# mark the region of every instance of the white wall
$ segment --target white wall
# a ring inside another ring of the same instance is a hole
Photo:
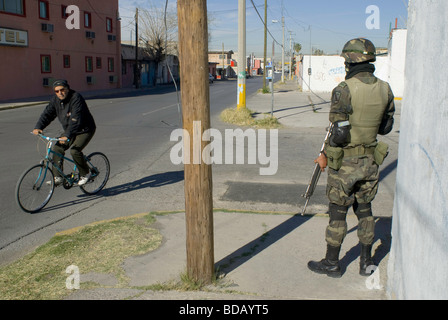
[[[376,62],[374,63],[375,65],[375,76],[382,80],[387,81],[389,80],[389,60],[390,60],[389,56],[377,56]],[[395,96],[395,90],[393,90]],[[402,96],[403,95],[399,96],[402,97]],[[403,81],[404,83],[404,78]]]
[[[392,230],[392,243],[388,266],[388,281],[387,290],[391,298],[402,299],[448,299],[448,126],[448,87],[447,83],[448,65],[445,63],[448,59],[447,37],[446,13],[448,12],[448,1],[444,0],[421,1],[411,0],[409,5],[406,67],[405,72],[405,87],[401,115],[399,148]]]
[[[305,54],[301,67],[301,78],[299,77],[298,81],[304,92],[310,92],[309,88],[315,92],[331,92],[339,83],[345,79],[345,72],[344,59],[339,56],[311,56],[311,65],[312,73],[310,77],[308,74],[308,69],[310,65],[310,56]],[[392,37],[389,47],[389,54],[386,56],[378,56],[376,62],[374,63],[376,68],[375,75],[382,80],[389,82],[394,93],[395,97],[402,97],[404,89],[404,69],[405,65],[407,30],[393,30]]]
[[[396,97],[403,97],[404,89],[404,75],[406,59],[407,30],[399,29],[392,31],[392,40],[389,45],[388,66],[388,78],[382,80],[388,81]]]
[[[308,74],[308,69],[310,65],[310,56],[306,54],[303,58],[302,70],[303,74],[302,77],[303,81],[299,82],[304,92],[309,92],[309,85],[310,83],[311,90],[315,92],[331,92],[340,82],[344,81],[346,73],[345,70],[344,59],[339,56],[311,56],[311,67],[312,73],[310,77]]]

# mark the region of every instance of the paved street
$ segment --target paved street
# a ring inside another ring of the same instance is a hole
[[[40,114],[45,106],[44,99],[28,99],[0,104],[0,143],[2,147],[0,169],[2,176],[0,187],[0,201],[3,205],[0,209],[0,264],[19,256],[47,240],[54,234],[54,230],[61,230],[59,224],[72,219],[74,224],[81,224],[103,219],[101,206],[105,204],[105,199],[112,199],[124,193],[136,208],[128,211],[166,210],[181,209],[183,204],[183,167],[175,166],[165,159],[174,143],[170,141],[170,133],[179,126],[180,121],[177,94],[173,85],[135,91],[127,89],[86,94],[86,99],[97,124],[97,130],[94,138],[84,152],[101,151],[107,155],[111,163],[111,175],[103,196],[86,197],[76,187],[67,191],[58,187],[49,204],[38,214],[29,214],[21,211],[15,203],[15,185],[21,173],[31,166],[38,163],[44,155],[45,145],[30,134]],[[236,81],[218,81],[210,85],[211,107],[212,118],[218,119],[220,112],[234,103],[236,95]],[[164,190],[160,196],[154,197],[147,194],[136,196],[133,191],[147,191],[149,187],[154,188],[174,184],[179,190]],[[250,78],[248,82],[248,94],[253,93],[261,87],[261,78]],[[58,121],[54,121],[44,132],[49,136],[61,134],[61,128]],[[95,208],[96,215],[88,217],[82,213],[88,208]],[[116,214],[105,211],[106,216]],[[123,213],[116,213],[119,217]]]

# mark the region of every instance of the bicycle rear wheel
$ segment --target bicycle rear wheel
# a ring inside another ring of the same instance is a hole
[[[99,152],[94,152],[86,157],[87,162],[90,168],[91,176],[90,180],[84,185],[80,186],[80,189],[85,193],[90,195],[95,194],[99,192],[103,189],[107,182],[109,178],[110,170],[110,164],[108,159],[103,153]]]
[[[34,213],[39,211],[47,205],[53,195],[54,189],[54,176],[51,170],[49,170],[44,164],[38,164],[25,171],[20,177],[16,186],[16,202],[23,211],[30,213]]]

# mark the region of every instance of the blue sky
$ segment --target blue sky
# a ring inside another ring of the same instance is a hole
[[[302,53],[308,54],[311,47],[323,50],[326,54],[339,53],[346,41],[356,37],[365,37],[371,40],[377,47],[387,47],[390,26],[394,27],[397,18],[399,28],[406,28],[408,0],[267,0],[267,26],[274,39],[268,34],[267,42],[268,56],[272,54],[273,41],[282,44],[282,15],[285,20],[285,46],[288,50],[291,42],[299,42],[302,46]],[[211,35],[209,50],[222,50],[223,42],[225,50],[238,51],[238,0],[207,0],[207,7],[211,21],[209,28]],[[246,0],[246,54],[253,53],[260,58],[263,54],[264,36],[264,26],[254,7],[253,3],[263,19],[264,17],[264,0]],[[133,19],[136,6],[144,8],[151,2],[157,7],[165,8],[166,0],[119,0],[120,12],[122,19],[122,40],[130,39],[133,28]],[[374,12],[366,12],[367,8],[373,5],[378,9],[379,25],[370,28],[366,27],[366,21],[374,24],[378,21],[371,19]],[[177,0],[168,0],[168,5],[171,10],[176,10]],[[275,43],[275,55],[279,56],[281,52],[281,46]],[[272,19],[279,22],[273,24]]]

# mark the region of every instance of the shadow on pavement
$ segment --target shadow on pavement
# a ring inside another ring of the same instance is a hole
[[[233,252],[219,261],[215,263],[215,268],[220,274],[224,275],[236,269],[291,232],[315,216],[311,215],[300,216],[300,214],[296,214],[284,222]],[[386,256],[389,253],[391,245],[391,223],[392,219],[389,217],[380,217],[376,218],[375,233],[375,238],[374,243],[378,241],[381,242],[372,253],[372,259],[377,266]],[[340,259],[340,263],[343,274],[348,265],[357,260],[360,254],[360,245],[358,244],[346,252],[344,256]],[[348,231],[348,234],[357,230],[357,225]]]
[[[184,180],[184,170],[180,171],[174,171],[156,174],[149,176],[143,178],[135,181],[119,185],[105,189],[102,192],[103,195],[108,197],[113,196],[124,193],[149,187],[151,188],[155,188],[179,182]]]
[[[392,217],[379,217],[375,219],[375,232],[374,245],[377,241],[381,242],[372,253],[372,259],[377,266],[386,256],[389,253],[391,245],[391,231]],[[359,242],[357,245],[349,249],[345,254],[340,260],[340,264],[344,274],[346,267],[356,260],[357,260],[360,255],[361,248]],[[347,234],[355,231],[359,228],[356,226],[349,230],[348,230]]]
[[[132,192],[132,191],[150,187],[151,188],[155,188],[179,182],[184,180],[184,174],[183,170],[181,171],[175,171],[156,174],[131,182],[108,188],[103,190],[99,193],[95,195],[91,195],[81,194],[77,196],[78,200],[69,201],[55,205],[47,207],[38,212],[38,213],[51,211],[79,204],[90,201],[96,200],[102,197],[109,197],[128,192]]]
[[[313,217],[310,215],[301,216],[300,214],[296,214],[287,220],[242,247],[215,263],[215,269],[224,275],[234,270],[285,236]]]

